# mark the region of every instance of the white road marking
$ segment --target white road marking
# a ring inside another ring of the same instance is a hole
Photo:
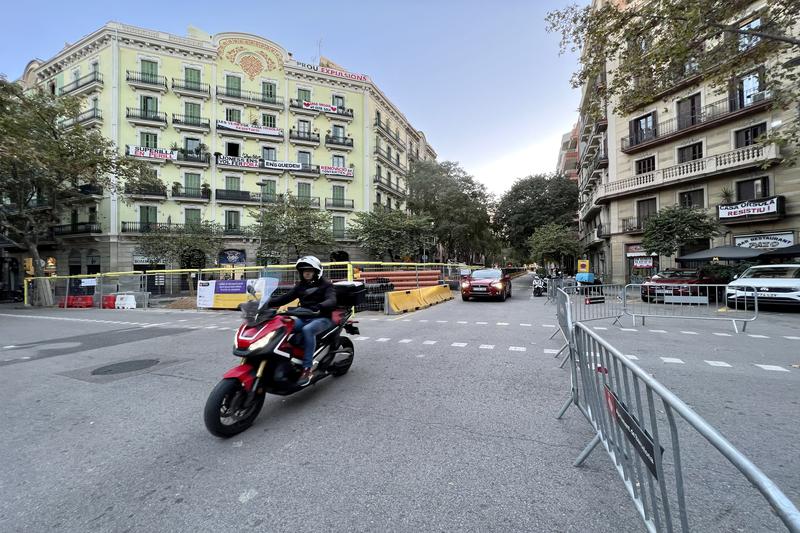
[[[453,347],[463,347],[467,346],[467,343],[455,342],[450,345]]]
[[[667,331],[666,330],[656,329],[654,330],[649,330],[649,332],[654,333],[667,333]]]
[[[769,365],[755,364],[755,366],[759,367],[765,370],[772,371],[790,372],[789,371],[789,370],[785,368],[779,366],[773,365]]]
[[[212,325],[211,326],[207,326],[203,329],[215,329],[219,326]]]
[[[405,322],[409,322],[412,320],[410,319],[403,319],[401,321]]]
[[[461,324],[468,324],[468,322],[466,321],[459,321],[456,323]]]
[[[177,321],[181,322],[185,322],[189,320],[187,319],[180,319]]]
[[[639,330],[635,328],[620,328],[621,331],[627,331],[636,332]]]
[[[419,354],[415,357],[420,358],[424,358],[425,356],[425,354]]]
[[[662,357],[660,358],[664,363],[683,364],[684,364],[684,361],[678,358],[666,357]]]
[[[490,350],[494,349],[495,346],[493,345],[488,345],[484,344],[479,346],[479,349],[485,349]]]
[[[371,318],[368,320],[373,321],[378,321],[382,319],[378,318]]]
[[[717,332],[713,332],[713,335],[717,336],[721,336],[728,337],[732,336],[731,334],[727,333]]]
[[[226,331],[231,330],[234,328],[223,327],[219,327],[221,328],[217,328],[221,331]]]
[[[432,345],[437,343],[437,341],[431,340],[427,340],[423,342],[423,345]]]
[[[445,320],[438,320],[435,322],[440,323],[446,323],[449,321]]]
[[[246,503],[255,497],[258,493],[256,490],[252,489],[248,489],[240,495],[238,499],[242,504]]]
[[[749,337],[754,338],[763,338],[767,339],[771,337],[769,337],[764,335],[756,334],[748,334]]]
[[[375,342],[386,342],[392,339],[388,338],[379,338],[375,340],[377,341]]]
[[[698,335],[698,333],[693,331],[680,331],[681,333],[689,335]]]
[[[598,330],[605,330],[609,329],[607,327],[595,326],[594,325],[593,329]]]
[[[631,354],[628,354],[624,355],[624,357],[630,360],[638,360],[640,359],[636,356]]]
[[[731,367],[731,365],[725,362],[721,361],[717,361],[705,360],[706,363],[711,366],[720,367]]]
[[[424,319],[419,319],[419,322],[427,322],[430,320]]]
[[[28,360],[32,358],[29,356],[24,356],[19,358],[19,359],[24,360]]]
[[[475,322],[475,324],[482,325],[486,325],[489,323],[485,322]]]
[[[784,336],[784,338],[791,340],[800,340],[800,337],[796,336]]]
[[[232,447],[237,448],[238,448],[242,447],[243,443],[243,441],[237,441],[232,443]]]
[[[355,340],[362,341],[367,340],[371,337],[365,336],[358,336],[360,337],[356,337]]]
[[[523,327],[532,327],[532,324],[526,323],[520,323],[519,325]]]
[[[496,325],[501,326],[505,326],[509,325],[509,323],[501,322],[497,322]]]
[[[522,351],[522,352],[526,351],[526,347],[514,346],[510,346],[509,349],[509,351]]]
[[[542,327],[549,328],[555,328],[556,326],[552,324],[542,324]]]
[[[2,349],[12,349],[16,347],[15,345],[7,345],[2,347],[4,348]]]
[[[398,342],[401,343],[408,343],[412,342],[412,339],[402,339]]]

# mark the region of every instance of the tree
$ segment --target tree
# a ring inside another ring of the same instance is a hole
[[[642,241],[642,246],[648,254],[654,253],[661,256],[669,257],[676,253],[679,247],[684,244],[701,239],[710,239],[720,234],[719,224],[712,214],[702,209],[674,205],[664,208],[647,220]]]
[[[289,194],[281,201],[265,205],[261,208],[251,210],[251,214],[257,221],[251,229],[251,235],[258,239],[259,245],[257,251],[257,258],[275,258],[279,261],[288,261],[312,252],[317,248],[330,247],[334,244],[332,229],[332,221],[330,213],[312,207],[307,199],[295,197]]]
[[[97,131],[82,128],[77,119],[82,104],[75,98],[54,96],[40,89],[26,91],[19,85],[0,78],[0,225],[9,240],[31,255],[35,276],[40,277],[44,275],[39,247],[41,243],[52,239],[52,226],[61,223],[73,208],[91,200],[84,190],[104,189],[120,193],[130,188],[163,186],[147,164],[118,154],[115,145]],[[38,283],[39,303],[52,306],[52,297],[48,284]]]
[[[493,208],[493,199],[484,186],[467,173],[455,162],[420,161],[412,164],[406,179],[409,188],[408,207],[412,213],[430,218],[433,222],[435,235],[439,244],[444,250],[444,257],[471,262],[482,261],[484,257],[494,252],[499,252],[499,245],[491,230],[490,215]]]
[[[792,35],[800,21],[800,4],[795,0],[771,0],[753,16],[743,20],[753,3],[749,0],[661,0],[656,2],[642,2],[631,8],[618,8],[613,1],[598,7],[572,5],[549,13],[546,18],[547,30],[561,34],[561,51],[581,52],[579,69],[572,76],[572,87],[579,87],[603,79],[590,94],[589,112],[597,117],[609,101],[617,114],[627,114],[655,100],[655,96],[682,80],[699,74],[721,93],[727,93],[734,78],[747,72],[763,68],[762,86],[770,90],[773,109],[786,109],[797,104],[800,93],[800,40]],[[796,120],[769,131],[764,141],[797,146],[800,139],[800,123]],[[607,64],[615,65],[611,75],[605,78]]]
[[[562,224],[554,223],[549,223],[539,227],[534,231],[532,236],[528,239],[527,246],[530,250],[531,257],[535,261],[542,264],[549,260],[557,262],[560,266],[564,267],[564,261],[566,257],[576,257],[580,250],[580,247],[575,229]]]
[[[578,208],[578,189],[576,184],[567,178],[559,175],[539,174],[517,180],[501,198],[494,213],[494,223],[499,234],[524,258],[529,255],[529,239],[536,229],[550,223],[566,226],[573,226]]]
[[[416,256],[430,241],[433,234],[432,219],[410,214],[397,210],[377,210],[370,212],[360,212],[356,214],[350,226],[351,232],[362,247],[366,249],[373,257],[380,260],[388,256],[389,260],[393,260],[397,257]]]

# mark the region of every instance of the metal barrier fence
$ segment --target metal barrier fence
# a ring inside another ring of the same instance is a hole
[[[742,332],[746,330],[747,323],[756,320],[758,316],[758,292],[755,287],[743,287],[736,290],[728,289],[727,285],[697,284],[668,285],[640,284],[627,284],[623,291],[624,313],[632,317],[633,325],[636,326],[637,316],[641,318],[643,326],[647,317],[670,318],[686,318],[708,320],[724,320],[731,321],[736,332],[740,332],[736,322],[742,322]]]
[[[716,430],[669,390],[582,323],[573,324],[572,368],[579,380],[571,398],[594,427],[596,435],[575,461],[575,466],[580,466],[598,444],[602,444],[615,466],[649,531],[689,531],[690,514],[685,481],[687,472],[697,472],[683,466],[683,461],[692,456],[682,450],[681,443],[701,436],[726,458],[758,491],[769,503],[783,524],[792,532],[800,532],[800,512],[770,479]],[[721,517],[715,509],[714,521]],[[578,400],[578,390],[582,391],[582,397]]]

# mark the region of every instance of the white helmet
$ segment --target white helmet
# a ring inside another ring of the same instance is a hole
[[[321,277],[323,273],[323,269],[322,265],[320,261],[317,257],[313,256],[304,256],[296,261],[295,268],[299,271],[306,269],[312,269],[316,271],[317,278]]]

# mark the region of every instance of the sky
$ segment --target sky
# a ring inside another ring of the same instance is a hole
[[[544,17],[548,11],[563,7],[573,0],[339,0],[335,2],[308,0],[301,2],[265,0],[234,2],[138,0],[134,3],[72,0],[68,2],[46,0],[32,6],[20,1],[7,4],[0,22],[0,72],[12,80],[20,77],[29,59],[49,59],[68,43],[74,42],[111,20],[184,36],[190,24],[211,34],[234,31],[257,34],[282,46],[302,62],[315,62],[321,54],[352,72],[367,74],[418,129],[423,131],[441,160],[455,161],[499,196],[519,177],[555,170],[561,137],[576,122],[579,92],[570,87],[569,78],[576,65],[576,55],[558,56],[558,35],[545,32]]]

